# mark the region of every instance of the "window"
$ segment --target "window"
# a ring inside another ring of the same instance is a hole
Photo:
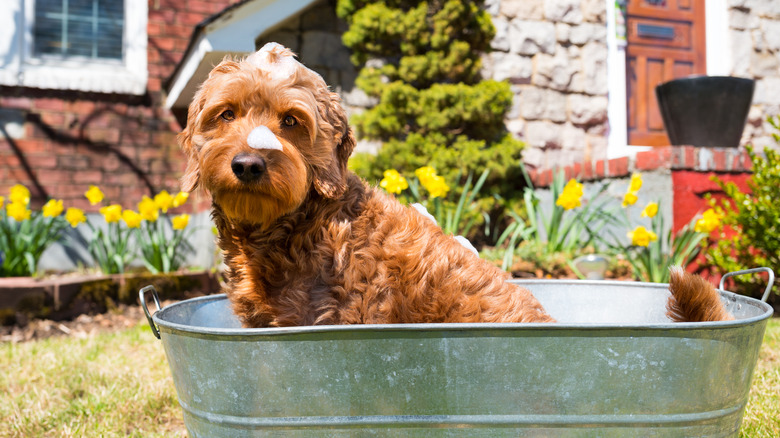
[[[83,57],[95,59],[122,59],[123,53],[124,5],[123,0],[37,0],[35,4],[35,19],[33,37],[33,56],[57,55],[63,57]]]
[[[146,92],[147,78],[147,34],[148,0],[0,0],[0,85],[93,92],[142,95]]]

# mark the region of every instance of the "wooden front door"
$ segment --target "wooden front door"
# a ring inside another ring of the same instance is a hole
[[[705,39],[705,0],[628,0],[626,7],[626,21],[627,45],[626,49],[627,85],[628,145],[657,146],[669,145],[655,94],[656,85],[674,79],[696,74],[706,74]]]

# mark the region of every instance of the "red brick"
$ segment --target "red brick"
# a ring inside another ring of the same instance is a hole
[[[69,171],[65,170],[57,169],[53,169],[42,172],[37,172],[37,179],[41,184],[46,185],[57,185],[71,182],[73,173]]]
[[[44,110],[61,111],[65,110],[65,104],[63,100],[54,98],[39,98],[34,101],[33,106],[34,109]]]
[[[589,180],[593,179],[594,175],[594,165],[592,161],[588,161],[583,164],[582,179],[585,180]]]
[[[20,148],[19,149],[25,153],[31,153],[44,152],[50,149],[47,145],[46,141],[42,139],[21,139],[16,141],[16,145]]]
[[[90,141],[98,143],[104,143],[115,144],[119,142],[120,134],[118,130],[114,129],[86,129],[87,135]]]
[[[92,213],[97,212],[101,208],[100,204],[93,206],[89,203],[89,201],[83,197],[79,197],[70,199],[67,203],[67,207],[79,208],[83,210],[88,213]],[[82,191],[86,192],[87,188],[85,186]]]
[[[46,124],[51,126],[60,128],[64,126],[66,122],[66,117],[64,113],[58,112],[51,112],[47,111],[41,113],[41,120]]]
[[[149,38],[157,37],[162,35],[166,35],[166,29],[168,25],[164,21],[160,21],[154,20],[156,21],[149,21],[147,27],[147,34]]]
[[[104,175],[104,183],[109,184],[123,186],[133,186],[139,184],[138,178],[135,174],[128,172],[111,172]]]
[[[175,41],[174,50],[177,52],[183,53],[185,52],[189,45],[189,40],[184,38],[177,38]],[[174,66],[172,64],[171,66],[171,70],[172,70]]]
[[[103,179],[103,172],[99,170],[86,170],[86,171],[73,172],[73,181],[77,183],[84,183],[98,185],[102,183]]]
[[[198,13],[192,12],[178,12],[176,15],[176,22],[181,25],[190,26],[194,26],[198,24],[204,20],[209,14]]]
[[[2,166],[7,167],[19,167],[21,163],[21,162],[17,156],[13,155],[2,155],[4,156],[0,156],[0,163],[2,163]],[[1,141],[0,144],[4,144]]]
[[[599,179],[604,178],[606,175],[606,165],[605,160],[598,160],[595,165],[595,176]]]
[[[171,37],[157,37],[155,38],[149,38],[150,44],[159,50],[164,51],[172,51],[174,48],[176,39]]]
[[[58,166],[64,169],[77,170],[86,169],[90,167],[89,159],[85,156],[71,155],[61,155],[58,159]]]
[[[644,171],[670,167],[672,163],[672,149],[669,147],[664,147],[662,148],[655,148],[649,151],[645,151],[637,153],[635,163],[636,169],[640,171]]]
[[[163,9],[158,7],[156,8],[150,8],[148,15],[149,22],[156,21],[170,23],[174,22],[177,14],[175,9],[172,8],[168,9]]]
[[[147,81],[147,87],[148,91],[153,92],[157,92],[161,90],[162,88],[161,86],[162,82],[160,78],[156,78],[150,76]]]
[[[629,157],[622,157],[620,158],[610,159],[607,164],[608,164],[608,176],[613,177],[618,177],[628,175],[629,171]]]
[[[582,180],[582,167],[583,167],[582,163],[574,163],[572,167],[572,177],[579,180]]]
[[[30,167],[34,170],[43,169],[52,169],[57,167],[57,156],[54,154],[49,154],[47,155],[29,155],[25,156],[25,160]]]
[[[684,146],[683,149],[684,157],[684,161],[683,165],[684,165],[686,169],[695,169],[697,165],[696,148],[692,146]]]
[[[69,108],[70,111],[81,115],[85,115],[93,113],[95,111],[96,105],[94,102],[83,100],[79,101],[76,101],[71,104]]]
[[[713,159],[714,169],[709,170],[721,171],[725,171],[727,164],[727,155],[728,149],[717,148],[712,150],[713,155]]]
[[[189,40],[193,34],[194,28],[193,26],[188,26],[177,24],[171,24],[166,26],[166,30],[165,35],[172,36],[184,39]],[[189,3],[188,6],[189,9]]]
[[[32,99],[25,97],[0,97],[0,107],[6,108],[19,109],[28,109],[32,107]]]

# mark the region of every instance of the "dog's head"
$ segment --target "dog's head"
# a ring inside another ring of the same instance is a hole
[[[313,187],[321,197],[339,198],[346,188],[347,161],[356,144],[338,95],[330,91],[321,76],[299,63],[291,51],[276,43],[268,43],[260,50],[241,61],[226,59],[214,68],[195,96],[189,108],[187,126],[179,136],[179,143],[189,160],[182,181],[182,190],[191,191],[200,186],[208,190],[216,203],[231,220],[259,225],[268,225],[277,218],[298,208]]]

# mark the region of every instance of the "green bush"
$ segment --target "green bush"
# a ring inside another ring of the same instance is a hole
[[[748,192],[743,192],[733,183],[714,178],[727,196],[722,200],[710,199],[710,203],[721,215],[721,228],[718,240],[710,243],[710,247],[707,253],[707,261],[722,273],[765,266],[772,268],[776,273],[780,268],[780,201],[780,153],[766,147],[763,157],[754,151],[752,147],[748,147],[748,153],[752,161],[752,175],[748,182]],[[734,277],[736,284],[736,292],[759,298],[765,289],[766,282],[765,278],[746,276]],[[780,129],[780,116],[768,118],[770,122],[776,129]],[[769,301],[777,302],[778,285],[776,285]],[[773,134],[776,141],[780,144],[780,136]]]
[[[362,68],[356,83],[359,88],[378,100],[378,104],[352,119],[360,137],[380,141],[384,144],[376,156],[357,153],[350,164],[353,170],[371,182],[380,181],[385,170],[394,169],[408,175],[420,167],[432,166],[448,181],[454,181],[462,188],[468,174],[479,175],[487,169],[490,176],[483,196],[505,196],[521,178],[517,168],[523,144],[507,132],[503,119],[512,104],[513,95],[507,83],[480,79],[481,54],[487,51],[495,32],[489,15],[482,7],[482,1],[449,0],[432,2],[417,1],[338,0],[337,13],[348,22],[349,29],[343,36],[343,43],[352,50],[352,61]]]

